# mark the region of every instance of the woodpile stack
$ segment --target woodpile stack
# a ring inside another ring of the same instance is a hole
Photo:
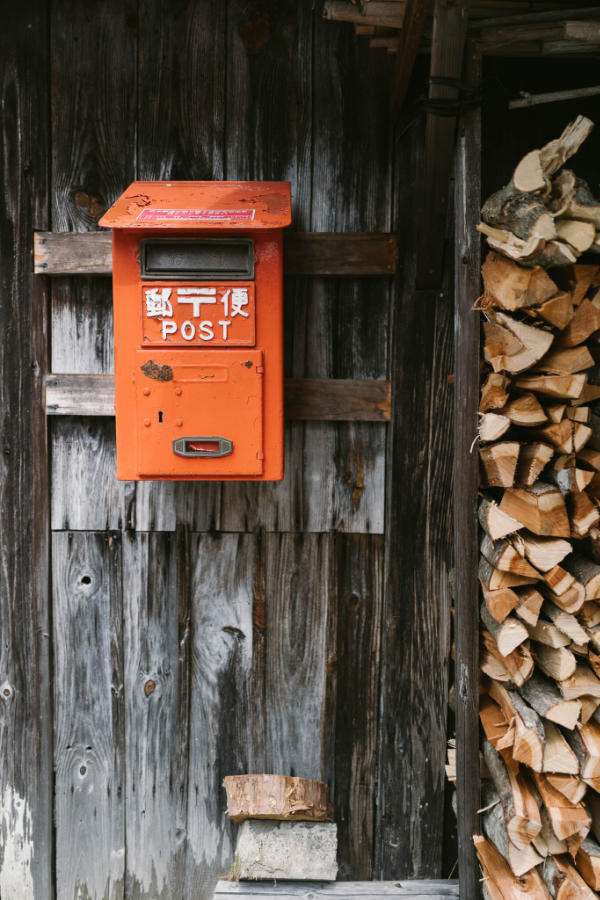
[[[596,220],[581,213],[583,195],[575,190],[560,208],[552,198],[567,180],[548,159],[565,161],[591,126],[578,120],[557,140],[518,165],[510,187],[484,205],[484,215],[509,237],[497,237],[484,228],[492,246],[482,269],[484,292],[477,306],[483,311],[482,374],[480,413],[480,485],[481,681],[480,714],[485,772],[482,821],[484,834],[474,837],[483,873],[484,892],[488,897],[593,898],[600,893],[600,403],[600,265],[576,264],[577,253],[598,243]],[[593,225],[585,242],[578,240],[586,224]],[[533,251],[519,257],[513,250],[526,245]],[[558,259],[569,265],[552,269]]]

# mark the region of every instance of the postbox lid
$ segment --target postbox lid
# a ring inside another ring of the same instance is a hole
[[[131,184],[99,221],[102,226],[120,229],[216,229],[272,229],[286,227],[291,221],[290,182],[164,181],[139,181]]]

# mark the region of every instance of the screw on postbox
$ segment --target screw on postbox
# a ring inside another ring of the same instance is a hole
[[[286,182],[136,182],[130,186],[99,222],[113,230],[113,274],[117,475],[120,480],[280,480],[283,476],[283,350],[282,229],[291,222],[290,185]]]

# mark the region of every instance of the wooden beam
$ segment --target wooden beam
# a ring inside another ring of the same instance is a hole
[[[448,203],[449,182],[454,155],[456,120],[455,116],[440,116],[429,112],[427,117],[417,262],[417,289],[438,289],[441,282],[445,241],[446,214]],[[430,78],[442,77],[460,80],[461,75],[468,16],[468,0],[435,0],[430,71]],[[455,99],[459,96],[456,88],[431,83],[429,90],[429,100]]]
[[[391,97],[391,110],[392,118],[396,119],[401,112],[423,33],[430,5],[430,0],[407,0],[405,19],[398,46],[398,51]]]
[[[291,897],[308,898],[332,897],[347,898],[363,898],[363,900],[383,900],[390,897],[411,897],[415,900],[436,900],[436,898],[459,897],[459,889],[457,880],[441,880],[435,880],[350,882],[346,881],[323,884],[312,882],[281,882],[277,883],[265,882],[258,883],[244,882],[219,881],[215,889],[214,898],[225,896],[229,897],[250,898],[257,900],[274,897],[284,900]]]
[[[512,109],[527,108],[532,106],[555,102],[561,102],[566,100],[577,99],[584,97],[600,95],[600,86],[592,86],[584,88],[536,94],[525,93],[519,98],[509,101],[508,108]]]
[[[285,379],[285,415],[287,419],[300,420],[387,422],[390,417],[391,398],[389,382],[341,379]],[[53,415],[114,416],[114,377],[110,375],[89,375],[53,374],[46,377],[46,413]]]
[[[299,233],[289,232],[284,235],[284,270],[286,275],[379,276],[393,276],[396,269],[396,236],[389,233]],[[37,232],[34,236],[34,272],[41,275],[110,275],[112,271],[111,233],[107,232],[70,233]]]
[[[326,0],[323,9],[323,17],[329,20],[354,23],[360,25],[367,25],[401,29],[403,25],[405,14],[406,3],[401,0],[394,2],[387,0],[371,0],[366,5],[366,11],[361,11],[361,7],[347,0]]]
[[[0,317],[3,329],[3,351],[0,355],[0,432],[3,486],[0,492],[0,616],[2,643],[0,670],[1,735],[0,746],[0,816],[2,836],[0,859],[0,895],[8,897],[55,897],[53,835],[54,789],[52,717],[53,688],[50,658],[52,639],[49,588],[49,507],[47,425],[42,404],[43,377],[49,361],[48,301],[45,284],[33,278],[29,261],[32,230],[49,227],[50,118],[49,6],[42,0],[23,0],[5,17],[0,32],[0,67],[3,72],[2,105],[7,124],[0,149],[1,194],[0,237]]]
[[[464,113],[460,120],[457,153],[455,189],[455,377],[454,390],[454,475],[455,639],[458,843],[461,900],[476,900],[480,897],[479,868],[472,840],[473,835],[479,832],[477,811],[480,805],[478,697],[478,533],[477,515],[478,454],[473,442],[477,434],[479,391],[479,316],[473,309],[473,302],[480,292],[480,237],[476,230],[481,204],[481,122],[479,108]],[[470,85],[479,86],[481,78],[481,55],[477,45],[469,40],[466,55],[466,75]]]

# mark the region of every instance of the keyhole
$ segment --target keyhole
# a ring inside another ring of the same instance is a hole
[[[164,412],[160,411],[158,413],[158,422],[161,423],[163,422],[163,413]]]

